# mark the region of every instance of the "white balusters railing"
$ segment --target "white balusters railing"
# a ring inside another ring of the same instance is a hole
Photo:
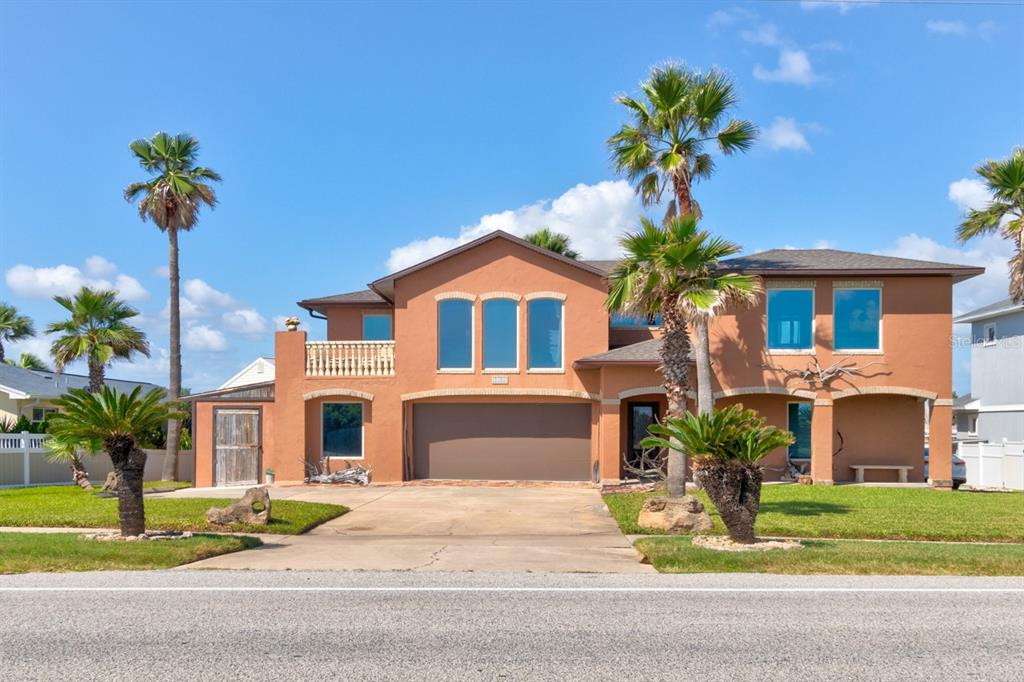
[[[391,376],[395,375],[394,341],[323,341],[321,342],[307,342],[306,347],[306,375],[327,377],[346,376]]]

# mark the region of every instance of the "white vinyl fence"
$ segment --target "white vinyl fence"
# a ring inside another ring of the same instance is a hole
[[[976,488],[1000,488],[1018,490],[1024,490],[1024,442],[1004,442],[1002,443],[961,443],[959,447],[959,455],[966,465],[967,484]]]
[[[52,461],[49,457],[49,450],[44,446],[48,435],[23,432],[15,434],[0,434],[0,488],[13,487],[68,484],[72,483],[70,470],[67,464]],[[112,469],[112,463],[105,453],[85,457],[83,461],[92,483],[101,484]],[[144,475],[146,481],[160,480],[165,451],[147,449],[147,460]],[[183,451],[179,453],[178,470],[178,480],[194,481],[194,451]]]

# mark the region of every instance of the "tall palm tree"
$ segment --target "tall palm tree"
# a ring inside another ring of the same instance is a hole
[[[29,317],[19,314],[14,306],[4,302],[0,302],[0,363],[5,360],[4,342],[11,342],[34,336],[35,332],[32,321]]]
[[[198,165],[199,141],[191,135],[181,134],[173,136],[160,132],[149,139],[139,139],[131,143],[130,148],[140,165],[151,176],[145,180],[129,184],[124,190],[125,200],[137,203],[140,217],[143,221],[152,220],[169,238],[169,280],[170,290],[169,313],[169,356],[170,372],[168,392],[171,399],[176,400],[181,393],[180,287],[178,232],[192,230],[198,222],[200,208],[204,205],[213,208],[217,202],[216,194],[210,183],[221,180],[221,176],[212,169]],[[176,475],[179,444],[180,422],[173,420],[167,424],[167,452],[162,473],[162,480],[173,480]]]
[[[991,160],[977,167],[976,171],[985,181],[993,200],[983,209],[972,209],[958,228],[957,237],[962,243],[977,236],[998,231],[1003,237],[1014,242],[1016,252],[1009,262],[1010,275],[1009,294],[1015,303],[1024,302],[1024,147],[1016,147],[1008,159],[995,161]]]
[[[85,358],[89,368],[89,391],[95,393],[103,389],[106,368],[115,358],[129,359],[135,352],[149,356],[149,345],[145,334],[127,321],[139,315],[138,311],[117,298],[114,291],[97,291],[85,286],[73,297],[55,296],[54,300],[70,313],[69,319],[47,325],[47,333],[60,335],[51,345],[51,353],[58,372],[74,360]]]
[[[542,228],[525,236],[525,240],[537,246],[559,254],[572,259],[578,259],[579,253],[570,247],[570,240],[569,236],[561,233],[552,232],[547,228]]]
[[[79,389],[72,389],[54,402],[61,411],[51,418],[50,431],[57,440],[88,444],[92,450],[101,447],[110,456],[118,481],[119,518],[121,534],[125,536],[136,536],[145,532],[145,517],[143,499],[143,473],[147,454],[138,447],[139,438],[162,425],[170,419],[183,417],[174,405],[166,402],[166,393],[160,389],[154,389],[141,396],[141,387],[137,387],[130,393],[119,393],[109,387],[104,387],[101,393],[92,393]]]
[[[726,155],[748,150],[756,139],[759,130],[750,121],[726,118],[739,101],[734,85],[726,74],[716,68],[703,73],[672,63],[653,68],[648,79],[639,85],[644,95],[642,100],[623,94],[615,99],[629,111],[633,120],[623,125],[608,141],[616,171],[627,176],[646,207],[660,203],[666,190],[671,192],[670,216],[701,212],[693,196],[693,183],[714,173],[714,160],[705,150],[707,143],[714,143]]]
[[[7,358],[4,362],[8,365],[26,369],[49,371],[50,368],[46,365],[44,361],[32,353],[22,352],[17,360]]]
[[[687,412],[686,393],[689,377],[689,343],[687,329],[687,315],[694,310],[715,310],[734,291],[745,291],[756,285],[750,276],[733,273],[715,273],[712,269],[718,258],[736,247],[697,228],[697,218],[692,214],[673,218],[661,226],[646,218],[641,220],[642,230],[626,235],[621,241],[625,256],[612,273],[606,305],[610,311],[645,316],[662,314],[661,372],[664,377],[669,416],[680,416]],[[669,497],[685,495],[685,459],[678,449],[668,451],[667,483]]]

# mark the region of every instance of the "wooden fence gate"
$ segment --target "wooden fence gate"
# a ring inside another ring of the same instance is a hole
[[[262,449],[261,444],[261,410],[257,408],[215,408],[215,438],[214,481],[216,486],[245,485],[259,484]]]

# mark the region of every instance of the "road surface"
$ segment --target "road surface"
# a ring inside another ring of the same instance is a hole
[[[365,572],[165,572],[0,576],[0,680],[172,679],[177,680],[799,680],[1020,680],[1024,670],[1024,579],[910,578],[724,575],[588,575]]]

